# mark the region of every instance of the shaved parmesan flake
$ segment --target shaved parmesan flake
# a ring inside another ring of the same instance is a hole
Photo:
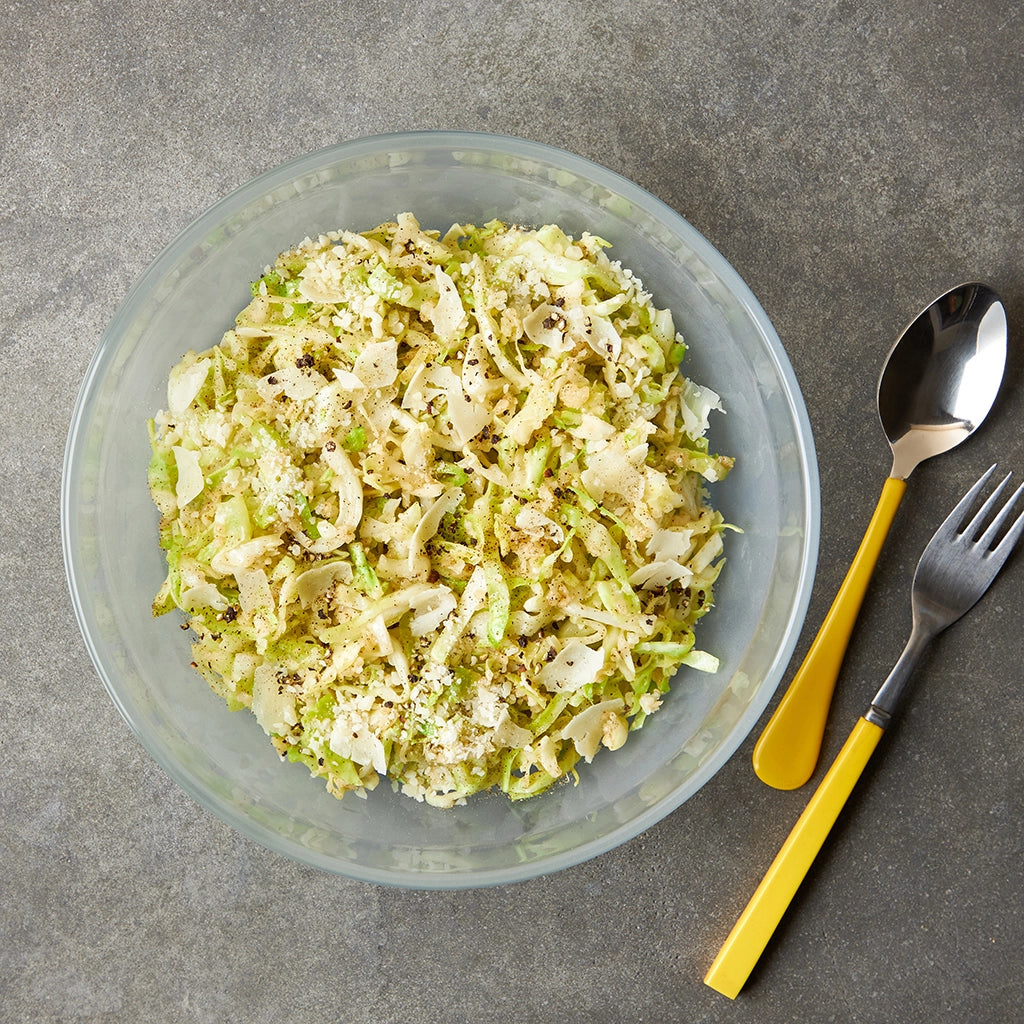
[[[442,267],[435,265],[434,274],[439,293],[431,318],[434,327],[439,337],[446,341],[450,341],[458,336],[467,319],[465,311],[455,283]]]
[[[190,407],[207,379],[212,362],[211,358],[205,357],[192,362],[186,361],[175,367],[169,378],[167,395],[168,409],[173,416],[178,416]]]
[[[270,735],[278,734],[286,731],[299,722],[295,694],[286,688],[280,677],[280,670],[270,663],[264,662],[256,667],[254,674],[252,698],[252,711],[259,725]]]
[[[239,567],[234,574],[238,586],[239,600],[242,610],[250,614],[261,613],[266,613],[272,610],[274,606],[274,600],[265,571],[261,568],[243,568]]]
[[[331,749],[341,756],[363,766],[370,767],[375,771],[382,774],[387,770],[386,757],[383,744],[370,728],[368,723],[353,717],[346,717],[338,720],[331,731],[328,743]]]
[[[626,740],[623,731],[625,724],[620,714],[624,707],[624,702],[619,697],[589,706],[573,718],[562,730],[562,737],[573,741],[576,751],[589,763],[597,752],[603,742],[612,749],[617,749]]]
[[[222,612],[228,607],[228,602],[217,587],[211,583],[201,583],[183,590],[181,597],[181,606],[189,611],[194,611],[204,607],[213,609]]]
[[[556,657],[541,670],[537,678],[539,684],[549,690],[556,691],[570,691],[595,682],[605,662],[604,651],[593,649],[576,640],[569,640]]]
[[[283,393],[289,398],[298,401],[303,401],[313,398],[327,383],[326,379],[320,374],[314,371],[293,366],[286,366],[268,374],[258,382],[257,389],[261,397],[268,401]]]
[[[353,571],[350,562],[330,562],[310,569],[295,577],[295,592],[303,608],[309,608],[314,602],[330,593],[337,583],[350,584],[353,577]]]
[[[200,467],[198,452],[178,445],[172,449],[177,470],[176,498],[179,508],[186,506],[202,493],[205,485],[202,471]]]
[[[463,389],[461,380],[453,373],[446,389],[448,413],[451,420],[453,431],[453,438],[460,447],[466,446],[492,419],[491,410],[486,404],[474,401],[472,396]]]
[[[369,343],[360,352],[353,367],[353,375],[367,388],[382,388],[391,385],[398,375],[397,358],[398,344],[393,338],[389,340]]]

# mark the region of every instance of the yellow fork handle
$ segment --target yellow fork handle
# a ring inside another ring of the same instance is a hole
[[[768,785],[783,790],[796,789],[808,781],[816,767],[835,685],[854,625],[880,552],[907,486],[905,480],[889,477],[884,484],[878,504],[849,570],[831,607],[803,662],[755,746],[752,757],[755,774]]]
[[[885,730],[862,717],[858,721],[836,759],[812,797],[726,940],[704,979],[707,985],[733,999],[739,994],[817,855]]]

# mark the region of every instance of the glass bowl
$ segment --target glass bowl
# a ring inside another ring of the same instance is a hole
[[[146,750],[185,791],[229,825],[280,854],[354,879],[421,888],[458,888],[512,882],[576,864],[627,841],[681,805],[708,781],[742,742],[767,705],[791,656],[809,599],[818,546],[818,477],[810,426],[793,371],[770,321],[738,274],[698,232],[662,202],[613,172],[550,146],[488,134],[424,132],[365,138],[313,153],[262,175],[211,207],[166,248],[127,295],[96,350],[79,394],[67,442],[62,493],[62,539],[71,597],[92,661],[117,707]],[[736,469],[713,489],[713,502],[742,532],[728,534],[727,563],[716,587],[716,608],[699,624],[698,645],[720,656],[717,675],[682,669],[664,705],[623,748],[582,767],[580,784],[562,783],[531,800],[514,804],[501,794],[481,794],[456,809],[441,810],[394,793],[386,780],[367,798],[334,799],[303,765],[282,763],[250,713],[230,713],[190,665],[190,646],[175,614],[153,619],[149,607],[165,572],[146,475],[149,453],[146,420],[166,403],[166,374],[187,348],[214,345],[249,298],[249,285],[278,254],[307,236],[342,227],[363,231],[408,209],[426,226],[444,230],[455,222],[557,223],[570,234],[588,230],[612,242],[611,256],[636,272],[659,306],[669,306],[690,347],[683,368],[687,376],[720,392],[727,412],[712,417],[711,449],[737,456]]]

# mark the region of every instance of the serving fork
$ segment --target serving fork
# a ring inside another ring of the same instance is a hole
[[[997,511],[995,507],[1011,476],[1004,477],[973,516],[967,519],[994,470],[992,465],[968,491],[931,538],[918,563],[911,590],[912,628],[908,643],[865,713],[861,716],[722,947],[705,978],[705,983],[733,999],[738,995],[821,848],[883,734],[903,704],[911,675],[926,646],[941,632],[966,614],[989,588],[1024,531],[1024,511],[1006,527],[1024,488],[1023,483]]]

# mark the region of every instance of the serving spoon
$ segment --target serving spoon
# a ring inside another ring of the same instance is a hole
[[[989,413],[1001,383],[1006,361],[1007,327],[1005,308],[996,293],[982,283],[968,283],[948,291],[923,310],[908,326],[891,349],[880,374],[877,392],[878,414],[893,455],[892,467],[859,549],[831,607],[804,660],[753,749],[754,771],[763,782],[783,791],[800,787],[812,776],[817,763],[836,680],[873,570],[913,470],[924,460],[955,448],[973,433]]]

